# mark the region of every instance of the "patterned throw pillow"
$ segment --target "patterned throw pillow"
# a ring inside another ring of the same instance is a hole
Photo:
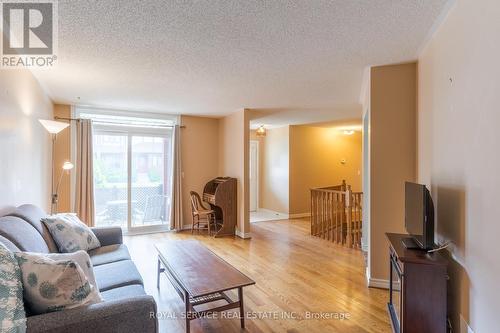
[[[79,251],[71,253],[58,253],[42,254],[48,258],[56,261],[67,260],[74,260],[82,269],[90,284],[98,291],[99,291],[96,281],[91,260],[89,254],[83,250],[79,250]]]
[[[100,242],[90,228],[83,223],[75,214],[65,213],[50,216],[42,219],[58,247],[59,251],[65,253],[69,253],[81,250],[88,251],[100,247]]]
[[[51,259],[45,254],[19,252],[14,254],[21,268],[24,291],[24,299],[30,310],[35,314],[39,314],[73,308],[103,301],[98,290],[86,276],[82,268],[76,260],[70,259],[64,257],[60,260]]]
[[[0,332],[13,333],[19,333],[26,332],[26,321],[23,297],[23,289],[21,277],[21,271],[14,254],[0,243]]]

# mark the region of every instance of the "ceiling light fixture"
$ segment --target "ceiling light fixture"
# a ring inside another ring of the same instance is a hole
[[[345,135],[350,135],[354,134],[354,130],[344,130],[343,133]]]
[[[266,130],[264,126],[265,125],[261,125],[256,131],[256,135],[260,137],[265,137],[266,135]]]

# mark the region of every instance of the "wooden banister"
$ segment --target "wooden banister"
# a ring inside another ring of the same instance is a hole
[[[346,246],[360,248],[361,244],[362,216],[362,192],[353,192],[351,186],[346,184],[345,180],[339,185],[311,189],[311,235],[319,237]]]

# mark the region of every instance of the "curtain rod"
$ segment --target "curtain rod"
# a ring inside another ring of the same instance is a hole
[[[71,118],[55,116],[54,119],[59,120],[74,121],[78,121],[82,119],[80,118]],[[97,120],[96,122],[100,123],[117,124],[127,125],[131,125],[132,124],[126,123],[115,122],[105,121],[101,121]],[[173,128],[175,126],[169,125],[161,125],[158,127],[171,127]],[[186,126],[185,125],[181,125],[178,127],[182,128],[186,128]]]

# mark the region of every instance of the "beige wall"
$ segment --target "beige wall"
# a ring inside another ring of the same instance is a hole
[[[191,218],[191,210],[189,192],[193,190],[197,192],[201,195],[205,184],[212,179],[219,176],[219,143],[218,139],[219,133],[219,120],[212,118],[185,116],[181,116],[181,124],[186,127],[181,129],[181,152],[182,164],[183,186],[183,197],[182,201],[184,218],[183,225],[189,225],[192,223]]]
[[[50,210],[50,177],[51,155],[51,143],[49,134],[38,121],[38,119],[52,119],[53,108],[52,103],[41,88],[37,81],[28,70],[0,70],[0,155],[2,159],[0,166],[0,207],[8,205],[19,205],[25,203],[33,203],[47,210]]]
[[[263,151],[263,162],[262,171],[260,175],[260,198],[261,208],[268,209],[276,212],[289,214],[289,126],[272,129],[269,129],[261,147]]]
[[[361,134],[358,130],[352,135],[346,135],[337,127],[317,127],[300,125],[302,126],[290,126],[290,205],[289,214],[295,214],[310,213],[310,188],[321,187],[340,184],[344,178],[354,191],[361,191],[361,151],[362,147]],[[340,163],[342,159],[346,160],[345,164]]]
[[[243,237],[249,236],[250,231],[249,214],[248,172],[249,148],[249,127],[248,110],[241,109],[219,120],[219,175],[237,178],[238,184],[238,189],[237,193],[238,199],[238,222],[237,230],[239,235]]]
[[[499,103],[500,51],[498,36],[500,29],[500,2],[495,0],[467,1],[458,0],[441,26],[419,58],[418,165],[418,180],[431,188],[435,206],[437,241],[453,240],[449,270],[450,282],[449,310],[456,332],[460,324],[460,317],[477,333],[498,331],[500,324],[498,313],[500,306],[500,290],[497,285],[500,272],[500,261],[498,257],[498,245],[500,206],[498,202],[500,185],[500,157],[499,153],[500,133],[499,129],[500,119]]]
[[[385,232],[404,232],[404,181],[414,181],[416,177],[416,121],[417,67],[416,63],[396,65],[373,67],[371,71],[370,98],[370,203],[369,276],[371,286],[378,280],[388,280],[389,276],[388,267],[388,244],[385,237]]]
[[[68,127],[58,134],[55,148],[54,163],[56,171],[56,176],[54,180],[54,186],[57,186],[61,172],[62,165],[67,161],[71,161],[71,127]],[[71,212],[71,202],[70,183],[71,177],[67,174],[65,174],[62,179],[58,195],[58,212]],[[71,106],[69,105],[54,104],[53,115],[55,117],[71,118]],[[75,172],[74,168],[71,172]]]

